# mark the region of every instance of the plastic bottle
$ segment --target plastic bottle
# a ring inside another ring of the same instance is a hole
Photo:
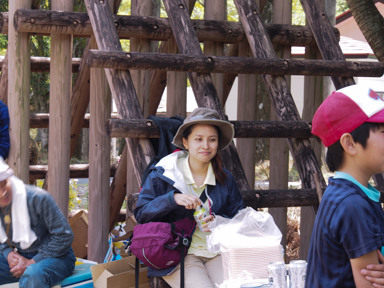
[[[207,211],[202,205],[198,205],[195,210],[195,211],[193,215],[200,230],[201,231],[203,231],[204,228],[201,226],[207,223],[205,222],[203,222],[202,219],[208,216],[208,212]]]

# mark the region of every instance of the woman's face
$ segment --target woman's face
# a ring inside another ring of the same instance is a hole
[[[205,124],[197,124],[192,127],[192,130],[187,139],[183,138],[183,144],[185,148],[189,151],[190,156],[190,160],[191,160],[203,163],[207,163],[211,161],[217,153],[218,147],[218,134],[217,130],[213,125]]]

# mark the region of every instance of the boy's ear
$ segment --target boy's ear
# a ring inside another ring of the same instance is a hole
[[[352,155],[356,154],[357,150],[356,149],[356,143],[350,133],[345,133],[341,136],[340,141],[340,143],[346,153]]]

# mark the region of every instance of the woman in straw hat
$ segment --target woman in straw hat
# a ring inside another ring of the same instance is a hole
[[[153,221],[166,222],[171,223],[189,217],[199,205],[203,206],[210,214],[201,220],[208,223],[203,225],[203,230],[196,228],[192,237],[192,242],[185,260],[185,287],[215,287],[223,282],[223,275],[221,259],[220,255],[211,253],[207,250],[206,237],[210,232],[208,225],[214,218],[214,214],[231,218],[244,207],[241,195],[234,179],[230,172],[223,168],[220,151],[230,144],[234,135],[234,129],[231,123],[219,119],[218,113],[210,109],[204,108],[197,108],[188,116],[178,130],[172,143],[183,150],[171,154],[161,159],[157,165],[152,167],[150,173],[143,186],[134,212],[136,219],[139,223],[147,223]],[[180,287],[180,269],[177,265],[163,270],[149,269],[148,277],[163,276],[164,280],[172,287]],[[207,194],[207,201],[202,204],[199,198],[202,193]]]

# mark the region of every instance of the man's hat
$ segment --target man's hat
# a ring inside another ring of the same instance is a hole
[[[356,84],[340,89],[332,93],[319,107],[314,116],[312,123],[312,133],[320,138],[325,146],[328,147],[338,141],[344,133],[350,133],[365,122],[380,123],[384,123],[384,101],[377,93],[367,86]]]
[[[14,172],[8,165],[0,155],[0,182],[5,180],[12,176],[14,173]]]
[[[218,146],[220,150],[226,148],[231,142],[234,136],[234,131],[233,124],[227,121],[221,120],[219,115],[216,111],[206,108],[197,108],[192,112],[190,113],[183,123],[179,128],[173,140],[172,144],[182,149],[186,149],[184,148],[182,139],[183,137],[183,132],[190,126],[197,124],[210,124],[215,126],[219,128],[221,133],[220,134]]]

